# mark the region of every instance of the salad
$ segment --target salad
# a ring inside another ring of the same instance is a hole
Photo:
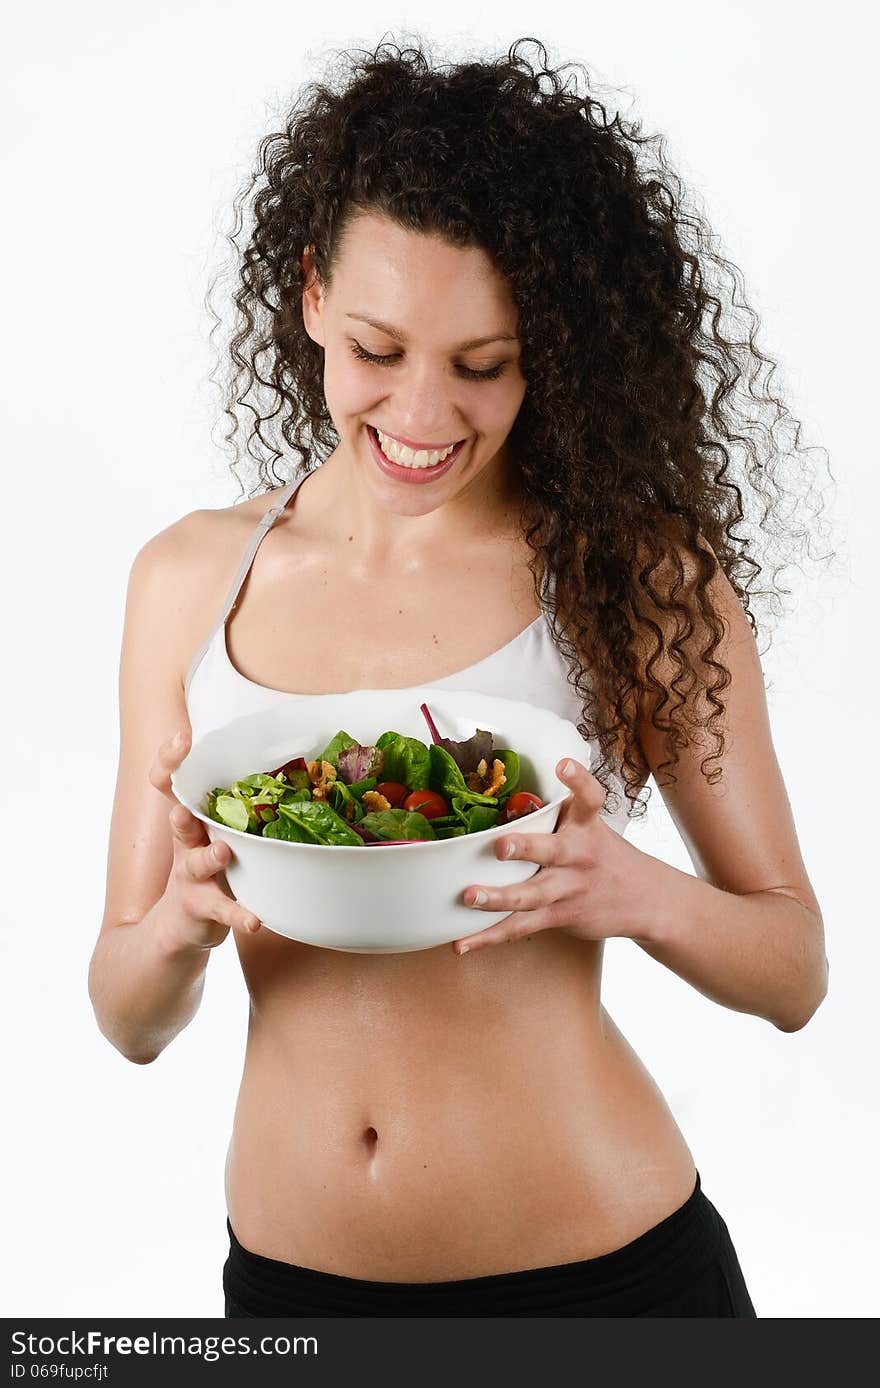
[[[362,744],[341,729],[314,758],[294,757],[272,771],[256,772],[224,788],[219,786],[206,793],[200,808],[209,818],[228,827],[269,838],[324,845],[368,846],[445,839],[486,830],[542,808],[544,803],[537,795],[520,789],[520,758],[514,750],[494,747],[492,733],[478,728],[470,739],[459,741],[440,737],[426,704],[419,706],[431,732],[431,743],[388,730],[372,744]]]

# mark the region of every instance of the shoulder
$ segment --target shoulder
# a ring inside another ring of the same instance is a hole
[[[697,550],[673,535],[663,537],[656,550],[641,541],[633,586],[632,642],[639,685],[639,724],[642,740],[654,737],[650,727],[653,712],[661,706],[668,717],[671,704],[690,703],[703,719],[718,707],[718,697],[733,683],[748,683],[756,693],[764,687],[754,631],[740,597],[710,545],[701,536]]]
[[[246,540],[272,502],[276,492],[271,491],[242,503],[226,507],[198,509],[188,513],[158,532],[145,542],[135,556],[132,567],[140,575],[167,576],[173,580],[181,577],[194,578],[201,570],[226,561],[240,539]]]
[[[128,579],[127,606],[141,608],[153,615],[153,625],[163,625],[163,639],[174,643],[176,662],[184,674],[192,655],[211,628],[238,567],[250,536],[276,494],[270,492],[229,507],[199,509],[188,513],[150,537],[135,554]]]
[[[656,650],[656,641],[646,636],[645,627],[656,635],[662,633],[665,643],[673,641],[682,652],[705,646],[706,618],[718,618],[724,636],[739,640],[752,633],[749,621],[739,596],[712,548],[701,535],[696,549],[673,535],[660,537],[656,550],[643,541],[638,544],[633,589],[633,606],[642,626],[638,644],[643,651]]]
[[[182,586],[196,598],[201,590],[216,594],[216,586],[226,574],[231,582],[249,538],[276,495],[276,491],[270,491],[247,501],[226,507],[197,509],[184,515],[148,539],[136,553],[132,565],[130,582],[175,590]]]

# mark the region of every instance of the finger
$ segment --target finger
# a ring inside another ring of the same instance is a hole
[[[184,730],[179,730],[177,734],[161,744],[149,772],[149,779],[153,786],[165,794],[173,794],[170,779],[171,772],[177,768],[186,756],[190,748],[190,734]]]
[[[559,779],[572,790],[572,797],[562,805],[565,812],[564,820],[569,821],[573,817],[583,822],[590,822],[596,818],[605,805],[606,793],[601,783],[584,765],[573,758],[568,758],[559,763],[556,769],[556,773]]]
[[[567,912],[563,900],[535,910],[524,912],[515,912],[477,934],[463,937],[453,943],[454,951],[459,955],[490,946],[524,938],[563,923]]]
[[[230,898],[223,895],[222,900],[223,904],[217,908],[223,914],[223,923],[228,923],[232,929],[251,935],[261,929],[261,922],[256,916],[234,898]]]
[[[231,859],[233,853],[226,843],[217,842],[206,846],[193,848],[186,854],[185,863],[186,872],[191,880],[199,882],[207,881],[225,868]]]
[[[555,832],[551,834],[532,833],[515,836],[506,836],[498,841],[495,848],[495,857],[508,861],[518,859],[535,862],[542,866],[561,866],[570,865],[574,860],[574,849],[569,836],[562,836]],[[512,852],[504,851],[511,848]]]
[[[206,830],[204,824],[183,805],[176,801],[174,807],[169,814],[169,819],[174,837],[187,849],[204,843],[206,839]]]
[[[488,911],[532,911],[553,903],[574,891],[576,874],[569,870],[558,868],[548,870],[542,868],[525,882],[501,888],[478,885],[467,888],[463,894],[464,904],[477,910]]]
[[[218,886],[216,890],[209,888],[201,890],[197,896],[189,897],[184,893],[181,898],[185,909],[192,918],[210,922],[252,935],[261,928],[261,923],[257,917],[233,897],[224,893]]]

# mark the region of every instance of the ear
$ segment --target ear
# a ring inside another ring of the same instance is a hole
[[[325,347],[323,322],[324,288],[314,264],[313,255],[313,247],[307,246],[303,252],[302,263],[306,288],[303,292],[302,305],[304,326],[308,334],[317,345]]]

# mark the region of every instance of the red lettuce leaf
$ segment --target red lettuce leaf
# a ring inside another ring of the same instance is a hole
[[[464,776],[476,771],[480,761],[484,759],[489,764],[493,749],[493,733],[478,729],[473,736],[463,741],[457,741],[447,738],[440,738],[437,744],[446,750],[456,763]]]
[[[375,746],[363,745],[356,743],[339,752],[337,759],[337,767],[339,778],[348,785],[355,784],[370,777],[379,777],[384,764],[384,752]]]

